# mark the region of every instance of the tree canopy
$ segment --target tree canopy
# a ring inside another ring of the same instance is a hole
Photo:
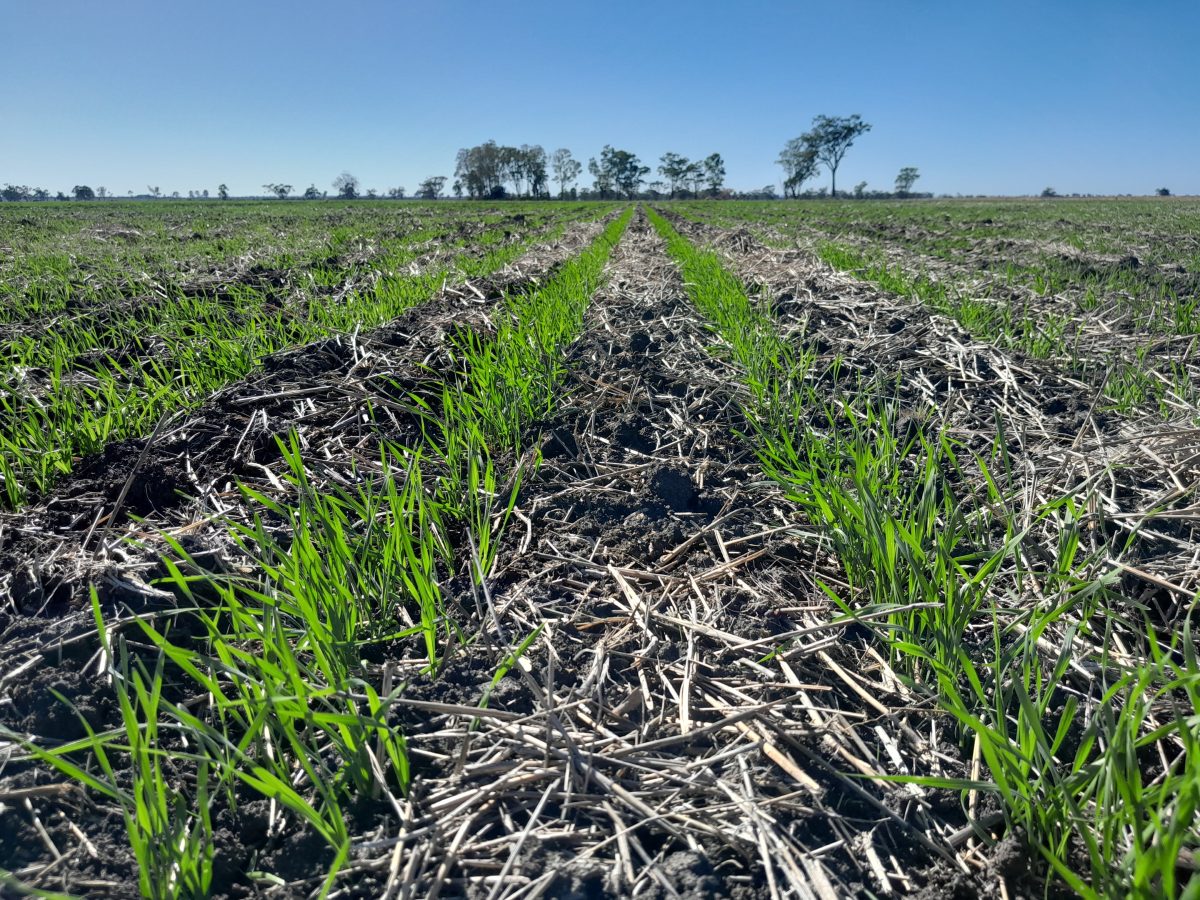
[[[907,195],[911,190],[913,186],[920,176],[917,167],[902,167],[895,180],[895,189],[897,194],[902,197]]]
[[[871,125],[862,120],[861,116],[856,114],[846,117],[834,117],[819,115],[814,118],[811,130],[803,134],[801,139],[806,146],[812,150],[817,160],[828,167],[831,177],[831,196],[836,197],[836,176],[837,170],[845,154],[857,138],[871,129]]]
[[[358,179],[348,172],[342,172],[332,183],[333,188],[337,191],[338,197],[342,199],[355,199],[359,196],[360,184]]]
[[[641,164],[640,158],[628,151],[615,149],[610,145],[605,145],[601,152],[599,162],[594,158],[589,160],[588,168],[594,179],[595,190],[604,198],[618,192],[631,199],[635,197],[650,168]]]
[[[802,136],[787,142],[776,162],[784,169],[784,196],[796,196],[804,183],[814,177],[819,167],[819,162],[816,151]]]
[[[566,196],[566,189],[568,184],[573,184],[582,171],[582,164],[573,158],[570,150],[566,148],[561,148],[554,151],[550,158],[555,181],[559,184],[559,197]]]
[[[416,196],[421,199],[434,200],[439,198],[446,182],[447,178],[444,176],[432,176],[422,181],[418,187],[416,192]]]
[[[483,144],[458,150],[454,178],[472,199],[496,199],[509,195],[505,184],[511,184],[513,196],[540,197],[546,195],[547,175],[547,155],[540,145],[503,146],[491,139]]]

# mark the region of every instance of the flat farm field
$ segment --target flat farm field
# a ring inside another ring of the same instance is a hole
[[[1200,578],[1200,202],[1169,200],[660,202],[638,203],[185,202],[0,204],[0,895],[119,897],[762,897],[1196,897],[1200,891],[1200,664],[1194,631]]]

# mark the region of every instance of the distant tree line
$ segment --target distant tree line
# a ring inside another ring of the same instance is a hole
[[[893,191],[879,190],[867,190],[867,181],[861,181],[856,184],[849,195],[843,193],[841,197],[861,200],[896,199],[926,199],[934,197],[932,193],[913,192],[912,187],[920,177],[919,170],[915,167],[902,167],[896,177]],[[798,192],[793,192],[790,196],[801,199],[822,199],[830,197],[829,188],[821,187]]]
[[[694,161],[672,150],[659,157],[656,180],[646,180],[652,170],[632,152],[607,145],[585,165],[592,180],[590,187],[576,185],[585,168],[566,147],[549,154],[539,145],[508,146],[489,141],[457,151],[451,191],[454,197],[481,200],[524,199],[675,199],[679,198],[778,199],[775,184],[739,193],[725,188],[725,162],[718,152]],[[857,114],[844,117],[817,115],[809,130],[787,142],[775,162],[783,168],[783,198],[811,198],[838,197],[837,174],[846,155],[857,139],[873,128]],[[52,199],[47,189],[7,184],[0,191],[3,201],[88,200],[111,198],[105,187],[73,186],[70,197],[59,191]],[[848,196],[858,199],[900,199],[933,197],[931,193],[914,193],[913,188],[921,176],[916,166],[901,167],[891,191],[868,190],[866,181],[858,182]],[[403,200],[408,196],[404,187],[364,190],[356,176],[344,171],[332,181],[333,197],[340,200],[383,199]],[[435,200],[444,197],[448,177],[435,174],[421,181],[413,195],[414,199]],[[262,186],[267,195],[283,200],[293,196],[293,184],[267,183]],[[829,172],[829,188],[804,188],[824,167]],[[299,195],[306,200],[329,198],[330,194],[311,184]],[[158,186],[149,186],[142,198],[159,199],[164,195]],[[188,191],[188,199],[210,199],[209,190]],[[221,200],[230,199],[227,185],[220,184],[215,195]],[[1059,196],[1050,186],[1041,192],[1042,198]],[[1167,187],[1154,191],[1160,196],[1171,196]],[[181,197],[177,190],[170,197]]]
[[[724,185],[725,169],[723,160],[719,153],[714,153],[701,161],[691,161],[686,157],[674,152],[669,152],[660,157],[660,164],[657,168],[658,173],[665,181],[651,183],[650,189],[659,192],[667,192],[669,198],[688,195],[700,196],[702,191],[710,196],[717,196]]]
[[[650,170],[633,152],[605,145],[598,157],[589,158],[586,169],[593,179],[590,189],[575,186],[585,167],[567,148],[560,148],[548,155],[540,145],[504,146],[490,140],[479,145],[458,150],[452,189],[456,197],[497,200],[506,198],[549,199],[552,195],[562,199],[588,199],[633,198],[639,196]],[[675,152],[663,156],[659,172],[670,180],[672,197],[687,187],[696,196],[702,183],[715,192],[723,185],[724,166],[719,154],[713,154],[702,163],[692,163]]]
[[[503,146],[490,139],[485,143],[458,151],[455,164],[453,190],[456,197],[467,196],[473,199],[502,199],[510,196],[515,197],[538,198],[548,196],[548,156],[540,145]]]
[[[0,200],[9,202],[57,200],[62,201],[70,199],[82,200],[105,199],[111,196],[105,187],[101,186],[94,189],[86,185],[77,185],[73,187],[70,196],[60,191],[52,197],[47,189],[41,188],[34,188],[23,185],[5,184],[0,190]]]
[[[661,155],[657,169],[660,179],[646,183],[651,170],[634,152],[607,145],[585,165],[592,180],[590,187],[576,186],[585,166],[565,147],[548,154],[540,145],[507,146],[492,140],[457,151],[451,191],[456,198],[487,199],[577,199],[723,197],[776,197],[773,186],[741,194],[724,189],[725,165],[719,152],[695,161],[672,150]],[[812,172],[805,168],[810,150],[812,159],[826,161],[833,173],[855,135],[871,128],[854,116],[847,132],[837,133],[835,126],[842,121],[819,116],[819,140],[808,134],[798,156],[787,150],[785,195],[793,195]],[[372,199],[381,197],[376,189],[363,190],[358,178],[345,171],[332,181],[333,196],[341,200]],[[427,201],[442,198],[448,179],[439,175],[423,179],[413,196]],[[48,192],[10,185],[0,194],[5,200],[50,199]],[[292,184],[271,182],[263,184],[264,193],[281,200],[293,196]],[[76,200],[105,196],[102,189],[94,193],[87,186],[77,186],[73,192]],[[330,195],[311,184],[302,194],[304,199],[321,199]],[[404,187],[389,188],[383,195],[390,199],[405,199]],[[188,191],[188,199],[209,199],[208,190]],[[148,197],[156,200],[163,195],[157,186],[147,187]],[[219,200],[229,199],[228,189],[223,183],[216,192]]]
[[[831,180],[830,195],[836,197],[836,174],[843,158],[858,137],[871,130],[871,125],[856,114],[846,117],[833,117],[822,115],[815,117],[810,130],[787,142],[777,161],[784,171],[784,186],[785,196],[799,196],[801,186],[816,175],[820,166],[824,164],[829,171]]]

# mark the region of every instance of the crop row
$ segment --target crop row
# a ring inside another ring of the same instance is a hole
[[[1200,263],[1200,248],[1194,240],[1200,232],[1200,207],[1192,200],[1122,200],[988,201],[811,202],[722,204],[681,203],[678,208],[721,219],[725,224],[750,223],[792,237],[806,227],[834,238],[857,237],[893,241],[927,253],[948,256],[1002,241],[1008,250],[1027,246],[1064,247],[1095,255],[1122,255],[1142,250],[1149,266]]]
[[[579,333],[590,298],[601,282],[605,263],[632,216],[629,210],[539,288],[506,297],[491,313],[493,329],[460,328],[449,335],[427,380],[419,384],[390,384],[372,403],[401,407],[422,422],[421,439],[411,446],[384,445],[376,465],[356,466],[346,486],[317,480],[296,433],[280,444],[284,469],[278,495],[242,487],[251,514],[222,524],[241,558],[238,576],[212,575],[171,538],[164,583],[185,607],[120,625],[106,620],[93,593],[95,620],[120,714],[120,725],[62,745],[14,735],[29,754],[122,810],[144,897],[207,896],[213,887],[214,820],[219,812],[264,797],[328,846],[332,860],[320,894],[327,895],[351,851],[350,819],[354,811],[381,806],[398,814],[410,778],[405,738],[394,722],[394,701],[403,688],[391,669],[366,663],[380,645],[419,647],[429,676],[436,677],[446,651],[473,638],[461,618],[464,597],[446,595],[449,585],[486,595],[485,580],[521,481],[538,462],[531,452],[529,425],[555,409],[565,368],[564,351]],[[515,636],[511,655],[494,677],[497,682],[537,635]]]
[[[1086,499],[1064,494],[1029,503],[1033,491],[1009,453],[1002,420],[990,453],[971,452],[955,441],[940,409],[900,410],[887,380],[851,381],[836,360],[825,370],[808,342],[784,339],[766,303],[755,303],[714,252],[698,250],[658,215],[650,213],[698,306],[743,374],[746,417],[760,464],[804,514],[838,562],[836,576],[821,586],[846,621],[858,621],[884,646],[908,690],[949,719],[965,759],[977,760],[978,774],[966,778],[896,775],[893,780],[962,792],[977,837],[989,843],[997,826],[1026,843],[1043,861],[1048,886],[1058,880],[1083,896],[1184,896],[1187,864],[1198,844],[1195,820],[1200,801],[1200,667],[1188,619],[1178,631],[1157,627],[1116,590],[1105,547],[1088,546],[1082,522]],[[1002,812],[997,822],[976,813],[978,794],[994,796]]]
[[[1164,310],[1186,329],[1182,335],[1139,335],[1136,331],[1114,333],[1100,315],[1102,333],[1087,328],[1086,313],[1065,311],[1060,304],[1032,302],[988,287],[981,291],[977,281],[964,275],[962,281],[935,276],[886,259],[878,252],[827,242],[817,249],[821,258],[839,270],[849,272],[899,296],[910,297],[959,323],[970,335],[1009,350],[1016,349],[1036,359],[1053,361],[1065,372],[1094,385],[1106,401],[1102,406],[1129,414],[1151,409],[1167,419],[1180,414],[1195,417],[1199,399],[1195,353],[1197,314],[1195,298],[1175,299],[1155,309]]]
[[[515,240],[489,240],[487,231],[467,248],[433,260],[423,268],[409,266],[425,249],[429,236],[447,236],[445,230],[410,234],[415,243],[393,242],[367,273],[315,268],[306,290],[291,291],[281,286],[231,283],[210,294],[169,296],[158,302],[115,306],[103,315],[58,316],[51,327],[21,333],[4,343],[0,377],[0,498],[15,507],[71,470],[76,458],[96,452],[115,439],[148,434],[162,417],[188,407],[220,387],[246,375],[264,355],[334,333],[381,324],[433,295],[447,280],[481,276],[508,264],[534,243],[557,238],[581,213],[575,210],[544,230]],[[585,215],[593,218],[605,210],[589,208]]]
[[[157,285],[137,297],[124,297],[115,279],[106,284],[115,293],[106,299],[94,293],[95,304],[72,304],[71,312],[13,324],[0,347],[0,361],[27,369],[48,368],[53,364],[71,370],[79,359],[123,352],[140,339],[171,331],[183,322],[225,317],[233,321],[258,314],[266,307],[278,307],[279,314],[302,318],[320,314],[322,306],[333,307],[350,291],[365,292],[410,273],[414,263],[435,247],[459,248],[448,267],[457,275],[476,277],[494,270],[538,237],[540,229],[532,225],[515,238],[508,228],[496,228],[473,233],[469,239],[455,240],[455,232],[466,223],[454,221],[439,224],[425,223],[389,240],[374,242],[360,236],[360,248],[370,247],[369,253],[343,246],[348,238],[335,238],[313,259],[302,260],[289,251],[268,260],[278,266],[259,264],[252,272],[188,284]],[[549,237],[560,235],[564,226],[580,217],[575,213],[552,220]]]
[[[780,246],[808,246],[829,264],[899,295],[911,297],[958,322],[975,337],[1055,363],[1065,371],[1096,386],[1112,407],[1128,414],[1151,404],[1162,416],[1194,415],[1197,402],[1196,340],[1200,333],[1198,225],[1193,208],[1181,205],[1174,217],[1159,209],[1145,225],[1156,230],[1147,234],[1136,230],[1141,212],[1131,204],[1057,206],[1057,210],[1089,221],[1088,241],[1078,237],[1066,220],[1041,220],[1030,226],[1018,224],[1016,212],[1003,205],[977,210],[1007,217],[998,227],[989,216],[986,226],[948,219],[965,213],[959,206],[895,204],[873,207],[856,220],[831,209],[828,220],[807,206],[774,214],[768,226],[753,217],[753,209],[725,213],[701,204],[689,204],[683,212],[696,221],[751,224],[768,243]],[[1025,227],[1040,240],[970,237],[978,228],[1018,233]],[[1119,253],[1099,257],[1093,237]],[[1089,247],[1087,253],[1065,253],[1063,247]]]
[[[325,268],[348,276],[378,257],[387,257],[390,245],[408,246],[426,237],[452,235],[464,240],[490,228],[526,231],[563,216],[580,214],[584,207],[552,211],[524,208],[519,212],[501,212],[483,205],[376,207],[365,203],[346,208],[234,203],[220,205],[166,204],[149,209],[145,205],[116,203],[105,207],[56,208],[33,207],[0,211],[0,323],[11,323],[134,300],[194,293],[218,282],[273,275],[299,266],[318,275]]]

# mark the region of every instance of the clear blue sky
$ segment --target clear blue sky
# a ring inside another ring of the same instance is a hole
[[[1200,4],[1197,0],[1028,2],[1024,0],[830,0],[826,2],[555,2],[302,0],[0,0],[0,181],[65,190],[76,184],[104,185],[118,195],[156,185],[183,193],[227,182],[234,194],[259,193],[265,181],[329,189],[333,177],[348,169],[368,188],[413,187],[428,174],[452,175],[456,148],[488,140],[570,148],[584,163],[607,143],[635,152],[652,167],[668,149],[694,158],[720,151],[733,188],[781,182],[775,160],[784,141],[806,130],[815,114],[860,114],[874,126],[848,153],[839,172],[839,188],[865,179],[872,188],[889,188],[900,166],[915,165],[923,175],[916,188],[942,193],[1035,193],[1049,185],[1061,192],[1148,193],[1163,185],[1178,193],[1200,193]]]

